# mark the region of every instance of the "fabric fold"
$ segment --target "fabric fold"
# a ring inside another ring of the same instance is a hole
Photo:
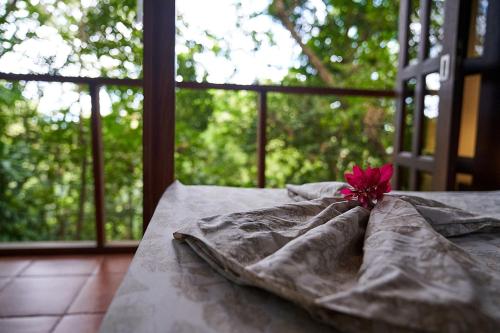
[[[488,216],[462,210],[433,200],[408,195],[386,195],[371,211],[338,197],[338,192],[346,184],[333,182],[288,186],[289,194],[297,203],[251,211],[208,217],[189,223],[173,235],[177,239],[184,240],[217,271],[236,283],[262,288],[294,302],[308,310],[315,317],[344,331],[392,331],[467,332],[471,331],[494,332],[500,328],[500,273],[445,238],[480,232],[500,232],[500,219],[496,216]]]
[[[330,310],[379,321],[395,326],[402,325],[410,329],[438,332],[469,332],[473,331],[492,332],[500,327],[500,317],[498,313],[498,305],[491,307],[491,300],[500,299],[498,276],[486,266],[449,241],[435,230],[411,203],[396,197],[386,196],[371,212],[365,236],[363,261],[355,283],[351,289],[337,295],[329,295],[318,300],[319,310],[323,312]]]

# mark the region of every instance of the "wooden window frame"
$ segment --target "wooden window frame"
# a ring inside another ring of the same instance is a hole
[[[175,81],[175,0],[149,0],[144,2],[144,42],[143,79],[126,79],[70,77],[36,74],[22,74],[0,73],[0,79],[11,81],[69,82],[87,85],[90,92],[92,111],[91,116],[93,165],[95,190],[94,194],[96,205],[95,213],[96,231],[96,242],[31,242],[12,244],[6,243],[0,244],[0,256],[20,255],[89,254],[127,252],[135,251],[138,244],[114,243],[105,243],[105,232],[104,187],[105,181],[103,171],[103,148],[101,122],[101,116],[99,110],[99,88],[106,85],[142,87],[144,95],[143,114],[143,178],[144,182],[143,193],[143,230],[145,230],[164,191],[174,181],[175,133],[175,89],[213,89],[256,92],[258,96],[257,143],[257,186],[263,188],[266,182],[265,167],[266,160],[267,98],[268,93],[276,93],[331,96],[355,96],[377,98],[395,98],[396,94],[391,90],[361,89],[326,87],[290,87],[275,85],[260,86],[256,85],[221,84]]]
[[[496,190],[500,189],[500,116],[499,108],[500,104],[500,19],[500,1],[492,1],[490,0],[488,4],[486,23],[486,30],[483,48],[483,53],[481,57],[464,59],[464,74],[481,74],[480,97],[477,126],[478,129],[476,139],[475,155],[473,159],[469,159],[462,162],[465,166],[467,172],[473,175],[473,189],[480,190]]]
[[[400,51],[397,84],[396,88],[398,95],[396,104],[394,158],[395,170],[394,185],[397,190],[402,187],[402,183],[400,167],[409,168],[409,190],[419,190],[418,172],[426,172],[432,174],[432,190],[453,190],[455,185],[455,175],[459,162],[458,155],[458,141],[460,124],[461,100],[464,76],[462,63],[465,56],[465,47],[468,33],[470,2],[462,0],[446,0],[444,6],[444,16],[442,50],[439,56],[434,58],[428,57],[429,52],[429,35],[430,15],[432,0],[420,0],[420,17],[421,31],[416,64],[408,65],[408,41],[411,10],[411,0],[402,0],[400,6],[399,40]],[[425,78],[428,74],[440,71],[440,59],[441,55],[447,55],[449,59],[449,74],[446,80],[442,81],[439,93],[439,112],[436,129],[436,149],[433,156],[424,156],[420,154],[422,146],[423,116],[425,89]],[[415,101],[412,129],[412,148],[410,152],[403,151],[405,82],[412,78],[416,78]]]

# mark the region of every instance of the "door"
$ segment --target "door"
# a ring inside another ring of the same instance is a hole
[[[461,63],[467,39],[467,29],[469,24],[468,1],[458,0],[402,0],[400,6],[399,40],[400,50],[397,85],[396,120],[396,132],[394,144],[394,163],[395,169],[394,188],[404,190],[448,190],[454,187],[460,123],[461,96],[463,87],[463,76],[461,72]]]

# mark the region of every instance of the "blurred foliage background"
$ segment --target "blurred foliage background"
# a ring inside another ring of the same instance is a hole
[[[94,218],[92,156],[90,134],[90,102],[88,87],[68,83],[0,82],[0,241],[71,240],[94,240]],[[284,31],[297,47],[297,57],[278,80],[257,78],[251,83],[299,86],[324,86],[393,89],[397,64],[397,27],[398,1],[391,0],[268,0],[262,8],[250,13],[241,9],[247,0],[233,0],[232,5],[238,14],[237,24],[227,29],[239,29],[250,38],[256,53],[262,45],[280,45],[273,31],[256,31],[246,24],[264,17]],[[142,44],[142,25],[138,19],[137,0],[2,0],[0,4],[0,71],[4,72],[124,78],[141,78]],[[267,185],[280,188],[286,184],[343,179],[343,173],[355,164],[378,165],[388,161],[392,152],[394,102],[390,99],[376,98],[296,95],[273,93],[268,95]],[[210,90],[202,91],[179,89],[176,94],[176,176],[183,184],[207,184],[252,187],[256,185],[256,143],[257,95],[251,92]],[[140,239],[142,226],[142,89],[129,87],[105,86],[100,91],[105,171],[106,236],[108,240]],[[231,62],[235,53],[224,35],[216,35],[208,30],[199,32],[199,38],[187,33],[191,27],[180,11],[178,19],[177,76],[178,81],[206,81],[217,68],[207,69],[199,59],[209,56]]]

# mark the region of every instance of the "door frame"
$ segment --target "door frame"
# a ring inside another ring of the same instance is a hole
[[[458,139],[460,124],[461,99],[463,84],[462,62],[465,55],[468,35],[470,2],[462,0],[446,0],[444,4],[444,14],[442,50],[438,57],[427,57],[429,49],[429,31],[432,0],[420,0],[420,22],[421,28],[417,54],[417,64],[409,64],[409,49],[408,45],[409,27],[411,20],[412,4],[417,1],[402,0],[400,5],[399,22],[399,42],[400,48],[397,83],[396,88],[397,93],[395,125],[394,156],[395,175],[394,180],[394,187],[400,190],[402,186],[402,168],[408,168],[408,190],[416,190],[420,188],[419,172],[425,172],[432,175],[432,190],[449,190],[454,188],[458,146]],[[433,156],[421,155],[423,126],[424,97],[426,93],[425,78],[428,74],[447,69],[448,74],[446,78],[441,77],[441,87],[438,93],[439,97],[439,112],[436,128],[436,148]],[[411,151],[404,151],[405,115],[405,98],[409,95],[405,83],[412,78],[416,79],[415,91],[413,93],[414,102]],[[447,63],[443,58],[449,57]]]

